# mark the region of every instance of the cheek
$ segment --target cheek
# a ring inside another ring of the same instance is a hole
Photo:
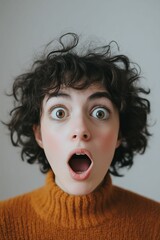
[[[114,131],[111,131],[106,133],[101,134],[99,140],[100,138],[99,145],[100,147],[102,151],[108,150],[106,151],[113,149],[114,151],[117,146],[117,133],[116,135]]]
[[[49,128],[44,127],[44,129],[42,125],[42,139],[44,151],[46,152],[50,151],[51,152],[55,152],[60,150],[61,144],[60,144],[61,142],[59,134],[54,130],[48,127]]]

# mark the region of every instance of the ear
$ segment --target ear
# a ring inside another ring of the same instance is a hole
[[[43,144],[41,134],[40,126],[38,125],[33,125],[33,130],[35,138],[38,144],[41,148],[43,148]]]
[[[121,132],[119,132],[117,141],[116,148],[118,148],[121,144],[122,141]]]
[[[119,147],[121,143],[121,139],[119,138],[117,139],[116,148],[118,148]]]

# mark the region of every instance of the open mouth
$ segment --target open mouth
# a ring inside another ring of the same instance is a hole
[[[91,159],[85,154],[78,153],[74,153],[76,154],[73,154],[69,160],[69,162],[68,163],[73,172],[75,172],[77,174],[81,174],[87,171],[90,167],[92,163]]]

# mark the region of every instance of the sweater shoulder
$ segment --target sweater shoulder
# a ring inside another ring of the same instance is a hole
[[[126,219],[127,223],[134,229],[139,229],[140,232],[143,228],[143,230],[148,236],[152,235],[152,239],[159,239],[158,236],[160,236],[160,203],[148,198],[141,195],[125,189],[115,186],[113,186],[113,198],[114,206],[116,209],[117,215],[121,222],[121,219]]]
[[[13,197],[6,200],[0,201],[0,235],[2,239],[24,239],[23,233],[24,234],[25,234],[23,226],[28,226],[28,224],[32,221],[34,214],[33,207],[32,209],[31,203],[31,199],[33,195],[37,193],[38,194],[41,188],[31,191],[30,192]],[[20,236],[18,235],[16,234],[20,234]]]
[[[4,200],[0,200],[0,209],[3,209],[5,207],[9,207],[16,204],[17,203],[23,201],[28,200],[28,197],[29,199],[31,195],[35,193],[34,192],[40,191],[38,190],[41,189],[41,188],[37,189],[36,189],[30,192],[28,192],[12,197],[9,198]]]
[[[121,188],[116,186],[113,186],[114,191],[113,189],[114,195],[115,195],[117,200],[123,205],[127,208],[129,207],[130,210],[134,212],[135,211],[136,213],[136,209],[142,212],[154,212],[154,214],[156,214],[156,212],[160,219],[160,203],[152,199],[146,197],[139,194],[126,189]]]
[[[160,234],[160,203],[136,193],[133,192],[113,185],[113,196],[118,213],[121,219],[125,216],[127,216],[128,221],[132,221],[133,219],[133,224],[141,226],[141,225],[145,226],[146,230],[152,232],[153,228],[154,229],[156,230],[153,232]],[[154,238],[152,239],[156,239],[158,238]]]
[[[8,218],[13,219],[18,217],[23,216],[27,208],[30,208],[30,202],[32,195],[38,192],[42,189],[42,187],[37,189],[36,189],[30,192],[25,193],[20,195],[15,196],[5,200],[0,201],[0,222],[5,222],[5,219]]]

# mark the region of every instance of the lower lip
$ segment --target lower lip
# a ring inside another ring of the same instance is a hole
[[[81,181],[88,179],[90,175],[92,167],[92,163],[91,165],[88,169],[87,171],[80,173],[78,173],[74,172],[69,166],[69,171],[71,176],[74,180]]]

